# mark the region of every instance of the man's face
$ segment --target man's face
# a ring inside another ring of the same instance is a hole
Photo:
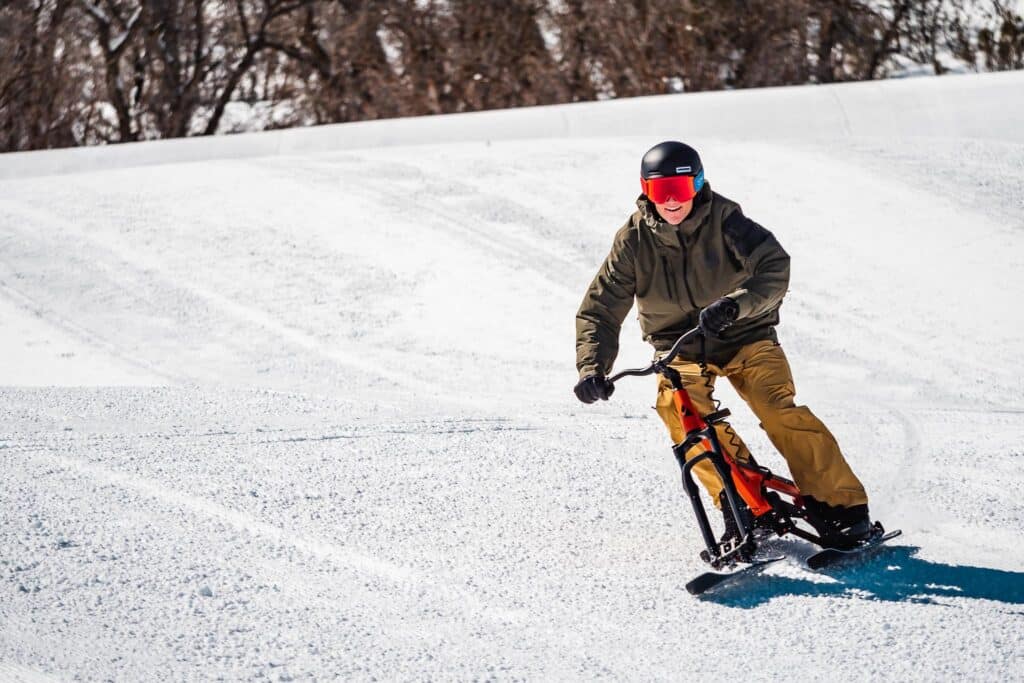
[[[693,198],[685,202],[680,202],[674,199],[670,198],[664,203],[655,203],[655,206],[660,216],[668,223],[672,225],[679,225],[689,214],[693,205]]]

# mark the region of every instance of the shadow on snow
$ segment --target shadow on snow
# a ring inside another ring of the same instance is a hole
[[[850,597],[871,600],[928,604],[941,604],[936,598],[966,598],[991,600],[1014,605],[1024,605],[1024,573],[978,567],[942,564],[919,559],[915,555],[921,548],[910,546],[893,546],[882,551],[863,564],[832,569],[822,573],[834,580],[825,582],[770,575],[761,575],[739,585],[726,588],[719,593],[705,596],[701,599],[731,607],[750,608],[759,606],[775,598],[789,595]]]

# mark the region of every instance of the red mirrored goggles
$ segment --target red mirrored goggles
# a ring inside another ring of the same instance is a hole
[[[704,175],[703,170],[695,176],[681,175],[661,178],[641,179],[642,192],[652,201],[657,204],[662,204],[671,199],[681,202],[686,202],[696,196],[704,185]]]

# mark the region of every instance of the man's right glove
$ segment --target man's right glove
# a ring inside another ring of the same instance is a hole
[[[727,297],[723,297],[710,304],[699,313],[699,326],[706,335],[718,336],[737,319],[739,312],[739,306],[735,301]]]
[[[614,391],[614,384],[610,382],[602,375],[590,375],[580,380],[574,388],[575,394],[580,401],[587,404],[593,403],[599,399],[606,400],[611,396]]]

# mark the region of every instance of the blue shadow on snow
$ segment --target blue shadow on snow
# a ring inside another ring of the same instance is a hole
[[[882,601],[939,604],[935,598],[966,598],[990,600],[1013,605],[1024,605],[1024,573],[969,566],[943,564],[919,559],[915,555],[921,548],[912,546],[892,546],[880,552],[866,562],[828,570],[824,573],[835,581],[823,582],[764,574],[724,589],[720,593],[707,595],[700,599],[732,607],[751,608],[764,604],[774,598],[793,595],[847,597]]]

